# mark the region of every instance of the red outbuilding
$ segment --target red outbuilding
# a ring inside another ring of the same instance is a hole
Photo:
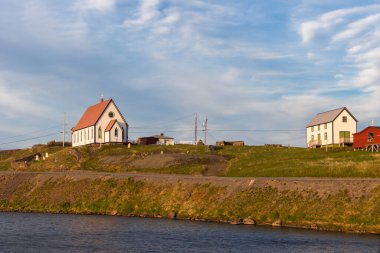
[[[370,126],[353,135],[354,142],[353,147],[356,149],[363,149],[368,150],[370,147],[373,151],[373,147],[377,150],[380,145],[380,127],[378,126]]]

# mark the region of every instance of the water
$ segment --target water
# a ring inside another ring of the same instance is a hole
[[[313,231],[299,229],[277,228],[253,226],[236,226],[224,224],[158,219],[122,217],[49,214],[11,213],[0,213],[0,252],[240,252],[356,252],[380,252],[380,237],[373,235],[360,235],[341,233]]]

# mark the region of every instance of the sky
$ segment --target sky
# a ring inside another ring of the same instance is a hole
[[[198,0],[78,0],[68,1],[48,0],[0,1],[0,149],[22,148],[54,139],[61,139],[63,116],[67,112],[68,129],[74,126],[88,106],[98,103],[101,97],[113,98],[129,124],[129,136],[131,140],[159,133],[174,137],[176,141],[190,141],[194,139],[194,114],[199,114],[199,137],[203,139],[202,123],[207,116],[208,122],[207,140],[210,145],[218,140],[243,140],[250,145],[273,143],[295,146],[306,146],[306,125],[317,113],[346,106],[359,121],[359,130],[369,125],[372,119],[380,126],[380,1],[352,0],[270,0],[266,1]]]

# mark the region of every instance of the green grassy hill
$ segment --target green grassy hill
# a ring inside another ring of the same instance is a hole
[[[0,170],[29,170],[33,171],[82,170],[117,172],[127,172],[174,173],[178,174],[211,175],[237,177],[380,177],[380,154],[361,151],[354,151],[349,148],[339,148],[331,149],[327,152],[323,149],[260,147],[249,146],[243,147],[226,147],[216,150],[209,150],[203,146],[182,145],[168,146],[133,146],[129,149],[123,145],[95,147],[66,148],[58,147],[48,147],[44,145],[40,145],[34,148],[10,151],[0,151]],[[44,154],[48,151],[49,157],[44,160],[26,162],[27,168],[21,163],[13,163],[17,159],[24,158],[39,153]]]

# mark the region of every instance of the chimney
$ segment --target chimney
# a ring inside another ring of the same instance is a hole
[[[162,133],[159,135],[164,136],[164,134]]]
[[[105,101],[104,100],[102,97],[100,101],[101,103]]]

